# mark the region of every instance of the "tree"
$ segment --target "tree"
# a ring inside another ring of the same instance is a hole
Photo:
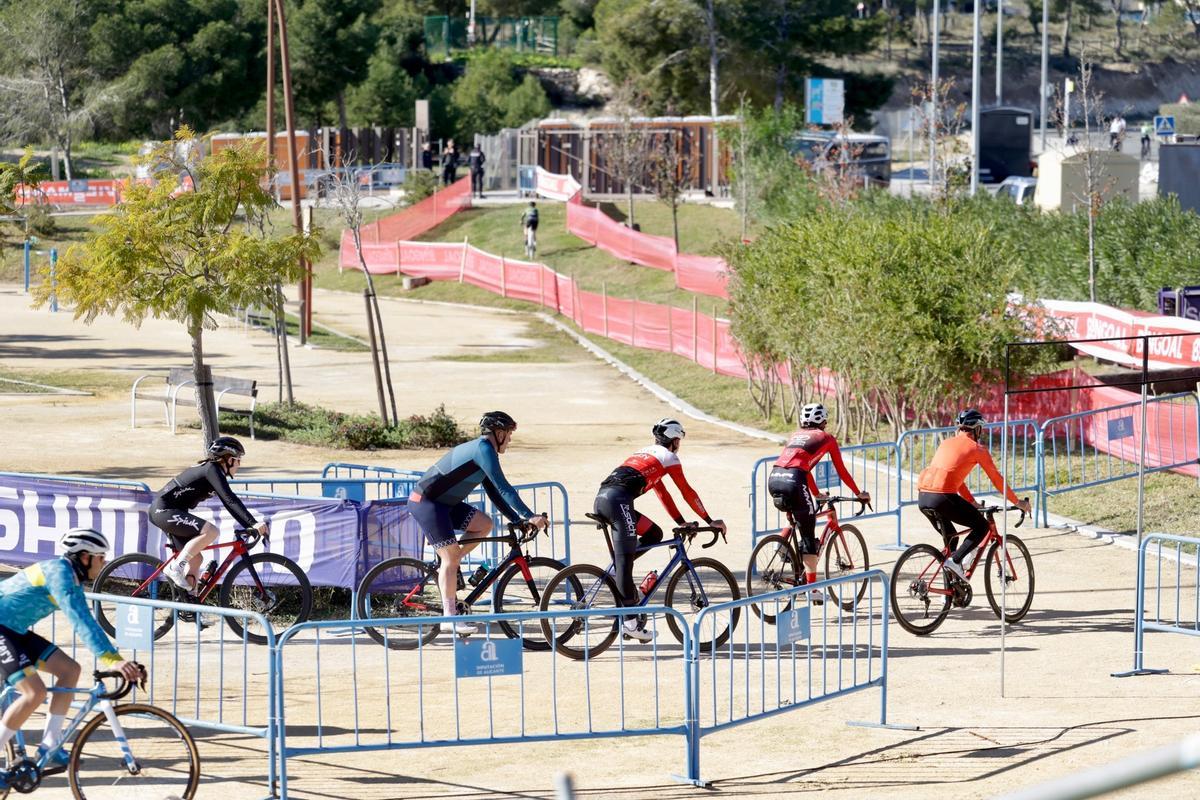
[[[379,24],[380,32],[377,46],[369,60],[365,79],[347,92],[347,113],[352,124],[406,127],[413,125],[415,100],[426,97],[429,91],[429,82],[422,73],[425,63],[422,58],[423,30],[420,17],[395,14],[386,14]]]
[[[93,113],[87,92],[93,80],[87,57],[87,33],[96,10],[89,0],[37,0],[37,2],[10,4],[0,12],[0,63],[4,73],[0,80],[0,101],[7,110],[0,118],[0,134],[9,141],[36,141],[48,136],[51,142],[63,155],[66,179],[73,178],[72,146],[76,136],[90,128]]]
[[[966,144],[960,135],[965,123],[967,108],[966,102],[953,103],[955,80],[951,79],[940,79],[936,87],[931,83],[919,84],[913,91],[913,96],[925,136],[932,155],[930,182],[932,194],[935,199],[946,199],[957,189],[965,188],[969,171],[964,169],[964,157],[967,151]]]
[[[456,128],[458,141],[472,141],[475,134],[492,134],[505,127],[517,127],[532,119],[545,116],[550,112],[549,100],[537,79],[529,74],[520,77],[511,54],[500,50],[486,50],[471,58],[463,76],[453,84],[452,101],[458,116]]]
[[[656,198],[669,207],[672,215],[673,235],[676,253],[681,251],[679,235],[678,210],[684,201],[685,181],[684,177],[687,173],[687,165],[684,160],[678,132],[674,130],[666,130],[653,136],[653,149],[650,155],[650,171]]]
[[[303,115],[315,122],[325,119],[325,105],[332,102],[336,105],[338,125],[348,127],[345,87],[360,83],[368,76],[370,60],[378,41],[380,31],[371,19],[380,6],[380,0],[299,0],[298,8],[288,14],[289,41],[291,47],[292,69],[298,107]]]
[[[626,224],[632,227],[636,225],[634,210],[634,187],[645,189],[644,183],[653,160],[650,138],[653,132],[633,121],[637,92],[630,80],[617,89],[612,103],[618,110],[617,121],[611,128],[605,129],[598,139],[598,152],[600,159],[600,168],[605,169],[621,186],[627,197],[628,212]]]
[[[131,184],[125,192],[123,201],[112,213],[98,218],[99,229],[82,244],[73,246],[57,264],[56,291],[60,302],[73,305],[76,317],[90,322],[99,316],[119,314],[136,326],[149,317],[172,319],[184,324],[191,339],[192,363],[203,435],[207,445],[218,433],[216,409],[204,357],[203,331],[217,327],[216,315],[251,305],[276,306],[276,283],[298,279],[300,258],[313,259],[319,255],[318,239],[312,233],[265,238],[256,234],[252,225],[276,204],[266,191],[263,148],[246,142],[200,159],[201,141],[186,127],[177,131],[176,140],[154,151],[149,162],[162,169],[154,185]],[[52,290],[47,280],[37,289],[36,302],[46,303]],[[195,190],[179,192],[176,175],[190,179]]]

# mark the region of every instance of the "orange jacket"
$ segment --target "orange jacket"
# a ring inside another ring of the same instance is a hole
[[[961,431],[956,435],[946,439],[940,444],[930,464],[919,476],[918,491],[950,494],[957,493],[970,502],[976,502],[965,483],[967,477],[976,465],[981,466],[997,490],[1001,489],[1003,480],[987,448],[973,439],[966,431]],[[1015,505],[1019,500],[1009,486],[1006,497]]]

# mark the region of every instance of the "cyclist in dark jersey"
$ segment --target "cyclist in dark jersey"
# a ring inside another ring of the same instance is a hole
[[[642,544],[654,544],[662,541],[663,533],[660,527],[633,507],[634,500],[652,488],[676,524],[681,526],[685,521],[663,483],[665,476],[670,476],[688,504],[707,524],[726,530],[725,521],[712,519],[700,499],[685,478],[678,453],[685,431],[677,419],[663,418],[651,428],[656,444],[641,449],[628,458],[603,481],[594,502],[594,512],[610,523],[613,535],[614,563],[617,586],[623,606],[638,605],[638,594],[633,579],[633,567],[640,536]],[[622,631],[626,636],[642,641],[652,641],[655,632],[645,630],[645,621],[639,617],[630,617],[623,622]]]
[[[408,508],[440,559],[439,582],[445,615],[456,615],[459,565],[465,555],[479,545],[478,541],[459,543],[455,531],[462,530],[466,539],[482,539],[493,529],[490,517],[464,502],[465,498],[482,483],[487,494],[501,514],[512,522],[527,522],[542,530],[548,526],[546,514],[534,515],[502,473],[498,456],[506,452],[518,425],[512,417],[500,410],[484,413],[480,421],[481,436],[457,446],[446,454],[419,479],[409,499]],[[477,632],[477,627],[470,623],[460,622],[454,626],[454,632],[465,635]]]
[[[809,403],[802,408],[800,416],[800,429],[793,434],[773,467],[768,479],[768,488],[775,506],[782,511],[790,512],[799,529],[800,547],[807,583],[816,583],[819,544],[815,534],[816,508],[814,497],[821,495],[811,472],[824,455],[829,456],[841,480],[860,501],[870,503],[870,493],[862,492],[845,466],[836,438],[824,431],[828,421],[828,412],[821,403]],[[822,592],[814,590],[810,594],[810,600],[814,605],[823,602]]]
[[[162,572],[168,579],[189,593],[194,591],[203,550],[217,539],[219,532],[215,525],[190,512],[201,503],[216,495],[242,528],[256,528],[265,538],[268,534],[267,522],[259,523],[229,487],[228,480],[236,474],[246,450],[234,437],[222,436],[213,441],[204,460],[173,478],[154,496],[149,509],[149,520],[166,533],[181,555]]]

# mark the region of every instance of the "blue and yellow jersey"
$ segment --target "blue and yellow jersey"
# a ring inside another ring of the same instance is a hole
[[[57,609],[62,611],[78,635],[97,657],[102,666],[110,666],[123,660],[92,614],[80,583],[70,562],[64,556],[36,563],[27,567],[0,583],[0,624],[18,632],[28,630]]]

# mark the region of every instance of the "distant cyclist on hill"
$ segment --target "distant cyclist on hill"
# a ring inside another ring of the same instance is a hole
[[[816,583],[819,544],[815,534],[817,508],[813,498],[820,494],[812,473],[816,465],[825,455],[829,456],[841,480],[857,498],[866,503],[871,502],[869,493],[861,492],[845,466],[836,439],[825,431],[829,416],[825,407],[819,403],[809,403],[802,408],[800,416],[800,429],[790,437],[786,446],[774,465],[768,479],[768,488],[775,506],[782,511],[789,512],[799,528],[802,555],[807,583]],[[809,593],[811,602],[818,605],[823,601],[822,592],[814,590]]]
[[[918,506],[951,548],[955,548],[955,524],[968,526],[971,532],[944,562],[944,567],[962,580],[966,578],[962,560],[987,536],[989,524],[966,485],[966,479],[976,465],[982,467],[996,489],[1000,490],[1004,483],[987,447],[979,442],[985,419],[977,409],[967,409],[959,414],[956,421],[958,433],[942,441],[928,467],[920,473],[918,484]],[[1027,514],[1030,510],[1030,502],[1019,500],[1009,486],[1006,492],[1007,499]]]
[[[536,233],[539,222],[539,214],[535,201],[530,201],[528,207],[523,213],[521,219],[523,228],[526,254],[527,258],[532,259],[536,252]]]
[[[477,539],[488,536],[492,528],[491,518],[464,502],[465,498],[482,483],[488,496],[504,516],[512,522],[526,522],[540,529],[548,527],[546,514],[535,515],[521,499],[500,468],[499,455],[505,453],[517,428],[517,422],[504,411],[491,411],[484,414],[480,421],[481,436],[459,445],[446,454],[419,479],[409,499],[408,508],[440,559],[439,579],[444,615],[456,615],[459,566],[464,556],[478,546],[478,542],[459,543],[455,531],[464,531],[464,538]],[[468,635],[477,632],[477,626],[467,622],[458,622],[454,627],[454,633]]]
[[[638,605],[638,594],[633,579],[633,563],[639,543],[647,545],[662,542],[663,530],[650,519],[634,509],[634,500],[652,488],[677,526],[686,522],[663,483],[665,476],[670,476],[688,504],[707,524],[718,528],[724,533],[726,529],[724,521],[711,519],[703,504],[684,476],[678,452],[686,432],[676,419],[664,418],[651,427],[655,443],[639,450],[628,458],[603,481],[594,502],[594,513],[610,522],[613,533],[614,562],[617,586],[622,604],[627,607]],[[645,629],[645,620],[639,617],[629,617],[622,624],[622,632],[628,637],[642,641],[651,641],[655,634]]]
[[[55,676],[57,687],[67,689],[77,686],[81,671],[79,663],[32,630],[33,626],[57,610],[61,610],[81,640],[96,656],[101,667],[118,670],[130,683],[139,680],[142,674],[139,665],[123,659],[94,618],[84,594],[83,582],[94,580],[105,564],[110,544],[105,535],[94,530],[81,528],[68,531],[58,540],[63,556],[32,564],[0,583],[0,678],[16,689],[19,695],[0,718],[0,752],[5,752],[10,741],[36,708],[45,700],[47,689],[37,672],[43,671]],[[72,696],[68,691],[53,694],[39,756],[59,743]],[[68,766],[68,753],[63,749],[54,754],[46,766],[55,772]],[[0,768],[0,790],[8,790],[10,773]]]
[[[236,438],[221,435],[210,444],[205,459],[171,479],[154,497],[149,508],[149,520],[166,533],[181,555],[162,571],[167,578],[188,593],[194,592],[203,549],[213,543],[219,535],[217,527],[190,512],[201,503],[216,495],[241,527],[247,529],[256,528],[265,538],[269,533],[267,523],[258,524],[253,516],[229,486],[228,479],[236,475],[246,451]]]

